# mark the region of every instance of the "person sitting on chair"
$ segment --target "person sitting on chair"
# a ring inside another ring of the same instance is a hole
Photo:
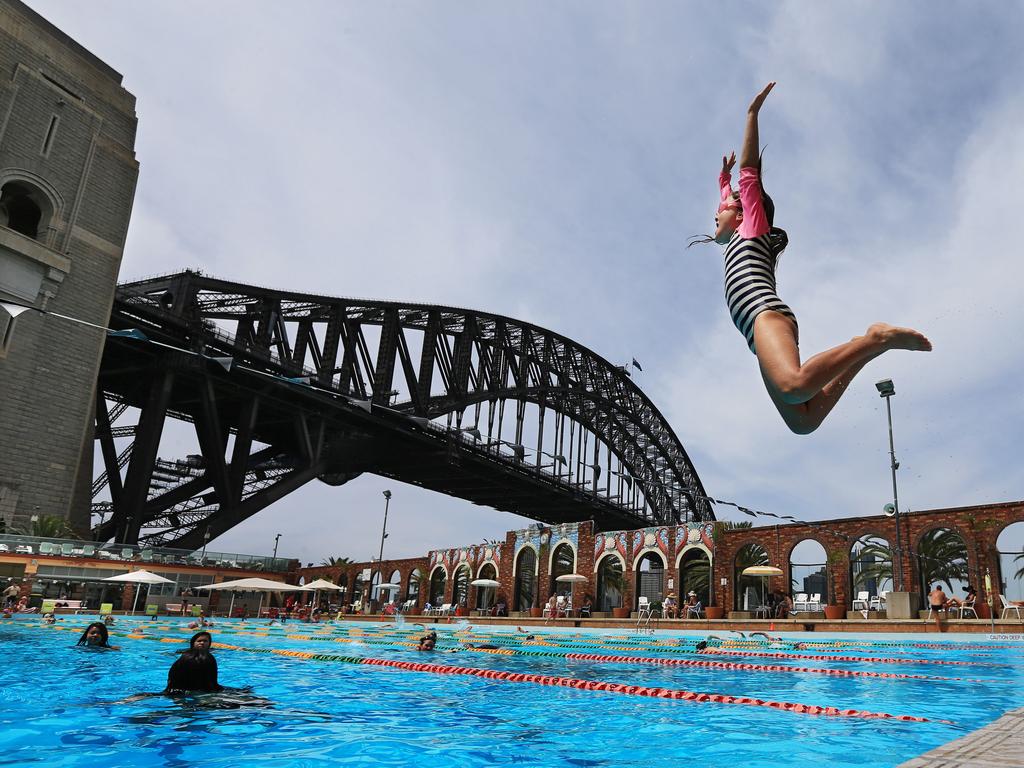
[[[702,604],[695,591],[689,591],[688,596],[686,614],[687,618],[691,617],[700,618],[703,608]]]
[[[592,613],[592,600],[590,594],[584,596],[580,609],[580,617],[590,617]]]
[[[793,602],[791,596],[784,594],[780,594],[775,604],[774,618],[784,619],[789,617],[793,609]]]
[[[678,619],[678,611],[679,611],[675,593],[669,593],[664,599],[662,608],[664,617],[668,619]]]
[[[960,600],[954,597],[949,599],[945,604],[947,609],[960,607],[969,604],[973,605],[976,600],[977,595],[974,587],[968,584],[965,588],[965,596],[963,600]]]

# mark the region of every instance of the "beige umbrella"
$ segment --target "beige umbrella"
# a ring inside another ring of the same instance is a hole
[[[313,606],[317,605],[318,601],[318,591],[322,589],[326,590],[345,591],[345,588],[324,579],[317,579],[300,588],[300,591],[314,591]]]
[[[127,583],[142,584],[150,585],[160,583],[175,583],[171,580],[146,570],[142,569],[102,579],[102,581]],[[131,614],[134,615],[140,590],[136,588]]]
[[[764,577],[779,576],[783,575],[782,569],[773,566],[765,565],[750,566],[744,569],[741,574],[747,576],[759,576]],[[762,605],[766,605],[766,580],[762,582]]]
[[[228,613],[229,619],[233,610],[234,597],[236,592],[244,592],[259,591],[261,595],[257,613],[257,618],[262,607],[263,592],[278,592],[297,591],[298,587],[282,582],[256,577],[248,578],[200,586],[195,589],[219,590],[230,591],[232,595]]]

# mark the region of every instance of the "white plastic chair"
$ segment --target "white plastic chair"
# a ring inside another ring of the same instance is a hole
[[[808,602],[808,610],[818,611],[822,610],[821,603],[821,593],[814,593],[809,596]]]
[[[793,612],[796,613],[809,610],[808,597],[806,593],[798,593],[793,601]]]
[[[1022,620],[1021,611],[1021,606],[1011,604],[1003,594],[999,594],[1000,600],[1003,607],[1000,619],[1008,618],[1009,611],[1015,612],[1018,620]]]
[[[562,614],[567,617],[572,617],[574,610],[572,602],[571,597],[567,597],[565,601],[561,608]]]
[[[861,609],[866,611],[869,610],[869,591],[859,591],[856,599],[852,602],[851,609],[853,610],[857,610],[859,604]]]
[[[977,613],[975,606],[976,601],[976,597],[968,601],[962,603],[957,606],[958,618],[963,619],[968,611],[973,614],[975,618],[980,618]]]
[[[640,596],[638,599],[638,620],[649,620],[652,615],[652,607],[650,602],[646,596]]]
[[[884,604],[886,603],[888,592],[886,591],[882,591],[876,596],[871,598],[869,604],[869,610],[872,609],[879,611],[884,610]]]

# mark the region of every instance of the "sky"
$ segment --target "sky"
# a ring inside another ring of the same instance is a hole
[[[137,97],[139,181],[121,272],[122,281],[191,268],[236,281],[334,295],[446,304],[504,314],[560,332],[616,363],[641,361],[635,380],[672,424],[710,495],[808,521],[879,513],[891,497],[886,414],[873,382],[891,377],[901,510],[918,510],[1024,499],[1024,464],[1020,460],[1024,264],[1011,232],[1017,216],[1012,180],[1024,176],[1023,6],[1015,3],[907,3],[451,2],[236,1],[28,0],[29,5],[124,75],[124,86]],[[934,342],[933,353],[890,352],[867,366],[817,433],[793,436],[775,412],[746,343],[732,325],[722,295],[721,252],[714,244],[686,249],[687,237],[712,230],[721,156],[740,147],[746,105],[769,79],[778,83],[760,114],[765,183],[791,241],[778,269],[779,294],[797,313],[803,357],[847,340],[877,320],[919,328]],[[268,554],[280,532],[280,555],[316,563],[329,556],[367,560],[379,550],[385,489],[392,489],[385,557],[416,557],[436,548],[474,544],[526,525],[522,518],[365,474],[341,488],[311,483],[210,543],[213,550]],[[734,510],[720,505],[718,519],[738,519]]]

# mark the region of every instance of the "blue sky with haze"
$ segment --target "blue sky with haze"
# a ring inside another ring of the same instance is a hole
[[[894,411],[902,507],[920,509],[1024,499],[1024,469],[1020,460],[1023,303],[1014,180],[1024,176],[1023,6],[1016,3],[741,3],[173,2],[29,0],[29,4],[120,72],[138,100],[140,178],[121,279],[193,267],[228,279],[330,294],[444,303],[506,314],[564,333],[612,361],[644,364],[636,380],[673,424],[711,495],[809,520],[877,513],[891,495],[884,407],[872,383],[889,376],[897,383]],[[766,183],[792,241],[779,266],[779,292],[798,314],[805,357],[860,333],[876,319],[918,327],[936,344],[933,354],[890,353],[866,367],[822,429],[809,437],[790,435],[773,409],[744,341],[732,326],[722,296],[721,254],[715,245],[685,249],[686,237],[712,228],[721,155],[739,147],[746,104],[771,78],[779,82],[761,114]],[[313,562],[332,554],[364,559],[378,551],[383,488],[394,490],[386,556],[401,557],[501,536],[522,519],[366,475],[340,489],[310,484],[212,543],[215,549],[263,552],[282,531],[281,553]]]

